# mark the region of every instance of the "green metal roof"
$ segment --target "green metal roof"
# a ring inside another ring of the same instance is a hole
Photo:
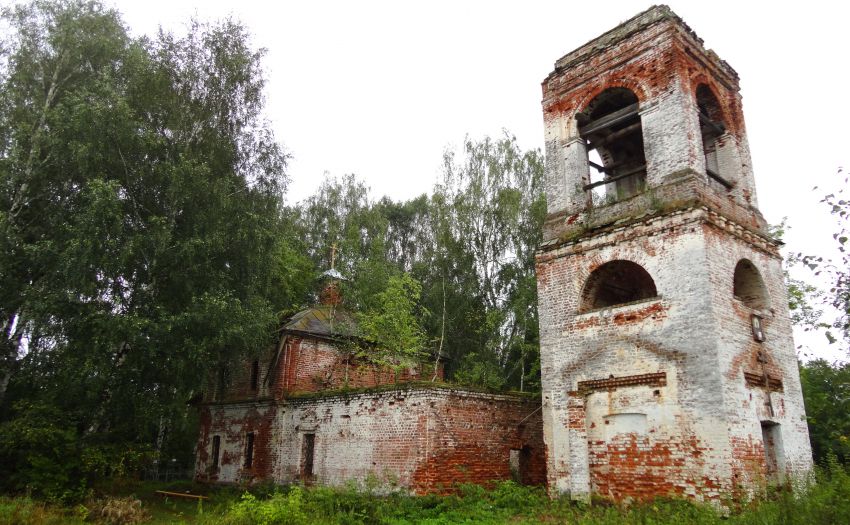
[[[283,331],[291,331],[304,332],[322,336],[352,335],[354,331],[354,320],[346,311],[338,307],[319,305],[300,311],[284,322]]]

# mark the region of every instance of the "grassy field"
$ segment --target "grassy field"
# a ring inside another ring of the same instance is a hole
[[[250,492],[234,488],[218,488],[189,484],[155,484],[123,483],[99,488],[100,497],[75,505],[53,505],[23,497],[0,497],[0,525],[21,525],[109,523],[262,525],[339,524],[442,525],[468,523],[499,524],[573,523],[584,525],[738,524],[743,525],[801,524],[805,525],[850,523],[850,478],[844,469],[836,468],[818,474],[818,482],[799,495],[779,490],[768,498],[757,502],[729,502],[732,512],[721,512],[712,507],[674,499],[662,499],[624,507],[600,501],[591,506],[578,505],[565,500],[550,500],[540,488],[529,488],[506,482],[487,490],[476,486],[461,486],[458,495],[414,497],[403,495],[376,496],[350,488],[344,489],[257,486]],[[180,498],[165,498],[156,494],[157,489],[208,495],[209,499],[201,503]]]

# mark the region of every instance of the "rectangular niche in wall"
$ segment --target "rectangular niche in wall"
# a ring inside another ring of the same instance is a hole
[[[520,475],[520,449],[511,449],[509,453],[509,467],[511,474],[512,479],[516,482],[521,482]]]
[[[643,435],[647,433],[647,415],[642,413],[620,413],[616,414],[610,414],[604,417],[605,425],[606,438],[609,439],[621,434],[630,434]]]

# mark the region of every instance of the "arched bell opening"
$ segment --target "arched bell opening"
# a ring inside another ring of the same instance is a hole
[[[705,84],[700,84],[696,91],[696,98],[700,127],[701,139],[705,160],[706,174],[729,190],[734,186],[730,175],[721,168],[720,156],[722,148],[732,146],[724,141],[726,133],[726,126],[720,104],[711,89]]]
[[[735,298],[739,300],[748,307],[754,309],[764,309],[768,307],[769,303],[769,299],[768,292],[760,273],[752,262],[747,259],[742,259],[736,265],[733,278],[733,294]]]
[[[631,90],[621,87],[607,89],[595,97],[576,117],[580,136],[586,143],[591,176],[590,183],[583,188],[587,191],[592,191],[594,200],[603,199],[604,202],[611,202],[629,197],[643,191],[646,184],[646,163],[638,98]]]
[[[582,294],[581,311],[585,311],[614,306],[657,297],[657,291],[654,281],[648,272],[641,266],[633,262],[624,260],[618,260],[605,263],[591,273],[586,282]]]

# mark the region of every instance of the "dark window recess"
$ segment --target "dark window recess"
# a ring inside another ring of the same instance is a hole
[[[253,461],[254,445],[255,435],[252,431],[246,434],[246,443],[245,460],[244,464],[245,468],[251,468],[253,465]]]
[[[253,391],[258,389],[259,375],[259,360],[254,360],[251,365],[250,378],[250,387]]]
[[[304,434],[303,439],[303,443],[302,456],[303,460],[302,465],[302,477],[308,479],[313,476],[314,464],[315,440],[315,434]]]
[[[631,261],[619,260],[606,263],[592,272],[585,285],[582,295],[582,307],[584,311],[613,306],[656,297],[657,293],[653,279],[643,267]]]
[[[736,265],[733,278],[733,296],[739,300],[747,306],[754,309],[762,309],[767,308],[769,301],[766,287],[760,274],[752,262],[746,259],[742,259]]]
[[[587,191],[594,191],[593,196],[609,201],[627,198],[644,190],[646,181],[646,164],[638,99],[636,95],[629,89],[619,87],[607,89],[595,97],[584,110],[576,115],[579,128],[579,134],[585,141],[587,145],[591,177],[591,182],[583,187]]]
[[[213,471],[217,471],[219,467],[220,448],[220,444],[221,440],[220,436],[217,435],[212,437],[212,463],[211,463]]]
[[[718,160],[718,149],[721,143],[720,139],[725,134],[726,130],[719,102],[709,87],[702,83],[697,89],[696,95],[701,135],[707,175],[728,189],[732,189],[733,185],[721,172]]]
[[[223,365],[219,365],[217,372],[217,381],[215,395],[215,399],[220,401],[224,399],[227,387],[228,379],[227,368]]]

